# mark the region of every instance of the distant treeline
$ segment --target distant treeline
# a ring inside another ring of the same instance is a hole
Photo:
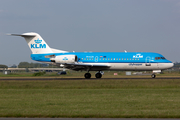
[[[174,67],[180,67],[180,63],[176,62],[178,63],[174,63]]]
[[[8,66],[0,64],[0,68],[8,68]]]
[[[52,64],[38,63],[32,63],[24,62],[20,62],[18,65],[18,66],[14,64],[15,65],[10,66],[10,68],[56,68],[59,66],[50,65]],[[9,68],[7,67],[9,66],[5,65],[0,64],[0,68]]]
[[[50,64],[38,63],[32,63],[24,62],[20,62],[18,66],[18,68],[54,68],[58,67]]]

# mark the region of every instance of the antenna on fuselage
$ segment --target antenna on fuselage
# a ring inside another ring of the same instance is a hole
[[[126,49],[125,51],[124,49],[125,53],[127,53]]]

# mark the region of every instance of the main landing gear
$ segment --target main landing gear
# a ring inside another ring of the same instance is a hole
[[[85,73],[84,76],[86,79],[90,79],[91,78],[91,74],[88,72],[89,73]],[[102,76],[101,72],[100,71],[96,73],[95,76],[97,78],[101,78]]]
[[[84,77],[87,79],[91,78],[91,74],[89,73],[85,73]]]
[[[98,71],[95,75],[96,78],[101,78],[102,76],[103,75],[99,72]]]
[[[156,77],[156,74],[152,74],[151,77],[154,78]]]

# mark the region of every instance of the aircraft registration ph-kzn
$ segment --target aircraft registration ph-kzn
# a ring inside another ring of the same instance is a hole
[[[81,70],[88,71],[84,75],[85,78],[91,78],[90,70],[91,71],[98,71],[95,75],[96,78],[101,78],[102,76],[102,71],[106,70],[133,71],[152,71],[152,73],[151,77],[154,78],[156,77],[156,73],[160,72],[165,69],[172,68],[174,64],[159,53],[145,52],[71,52],[50,48],[48,45],[42,38],[38,33],[30,32],[29,33],[19,34],[9,34],[11,35],[24,37],[28,45],[32,52],[31,57],[31,59],[39,62],[43,62],[51,64],[55,64],[59,66],[60,67],[69,69],[77,71]]]

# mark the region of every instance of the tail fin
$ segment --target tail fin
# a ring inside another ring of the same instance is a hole
[[[31,32],[30,33],[18,34],[9,34],[15,36],[20,36],[25,38],[26,42],[27,42],[29,47],[31,50],[33,54],[37,54],[48,53],[53,53],[53,52],[52,50],[42,38],[39,34]]]

